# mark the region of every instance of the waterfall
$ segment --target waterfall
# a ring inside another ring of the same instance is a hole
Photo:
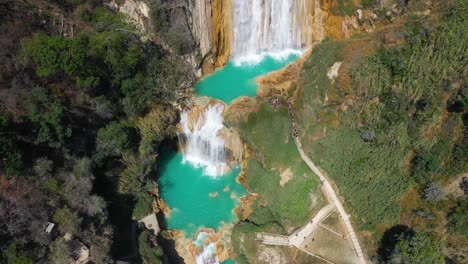
[[[216,176],[224,174],[228,167],[226,157],[225,140],[220,134],[221,129],[223,128],[222,117],[224,106],[218,103],[214,105],[210,105],[201,113],[196,118],[191,118],[190,112],[184,111],[181,116],[180,127],[178,134],[181,149],[184,155],[184,162],[189,162],[195,167],[203,167],[205,175],[212,176]]]
[[[258,61],[263,55],[267,54],[275,56],[286,56],[292,53],[300,53],[303,44],[309,44],[310,32],[310,27],[307,14],[307,2],[311,0],[234,0],[234,37],[232,55],[235,60],[241,63],[247,61]]]
[[[197,239],[191,244],[194,244],[198,249],[202,249],[201,253],[200,254],[196,256],[196,263],[199,264],[219,264],[218,257],[215,255],[216,251],[216,244],[214,243],[210,243],[206,245],[208,241],[208,236],[209,234],[205,232],[201,232],[197,235]]]

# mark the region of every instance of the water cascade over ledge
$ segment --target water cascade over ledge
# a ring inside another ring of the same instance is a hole
[[[203,167],[205,175],[212,176],[218,176],[223,174],[229,169],[227,162],[225,145],[225,141],[220,133],[223,126],[223,119],[222,115],[225,107],[219,103],[207,106],[203,112],[195,113],[199,116],[192,117],[191,111],[184,111],[181,116],[180,127],[178,134],[180,147],[184,158],[184,162],[188,162],[196,168]]]
[[[239,63],[253,61],[254,63],[260,61],[265,54],[272,56],[286,56],[292,53],[298,53],[302,48],[303,44],[310,44],[311,29],[307,15],[307,5],[310,0],[235,0],[234,9],[234,21],[233,25],[234,37],[232,55],[234,59]]]

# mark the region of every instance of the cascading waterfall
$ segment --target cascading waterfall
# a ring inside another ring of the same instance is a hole
[[[200,113],[197,120],[190,120],[188,111],[182,113],[180,122],[181,130],[178,134],[181,149],[184,155],[184,162],[189,162],[195,167],[204,167],[204,174],[211,176],[216,176],[224,174],[228,167],[226,157],[225,140],[220,134],[220,130],[223,128],[222,117],[224,106],[220,103],[213,105],[209,105],[204,112]]]
[[[275,58],[285,58],[295,53],[300,55],[303,44],[309,44],[310,30],[307,13],[309,0],[234,0],[233,23],[234,38],[231,56],[236,64],[246,62],[259,63],[265,55]],[[203,167],[205,174],[211,176],[223,175],[228,169],[224,137],[220,136],[220,131],[223,127],[222,120],[223,105],[218,104],[210,106],[193,121],[188,112],[184,112],[181,117],[179,136],[179,141],[184,157],[184,162],[188,162],[197,167]],[[201,1],[197,1],[197,9],[204,10]]]
[[[235,0],[234,13],[234,39],[232,55],[235,60],[241,63],[247,61],[259,61],[265,53],[273,56],[285,56],[294,53],[299,53],[303,44],[308,44],[309,40],[310,32],[310,28],[306,12],[307,0]]]
[[[197,235],[197,239],[192,243],[198,248],[202,250],[200,254],[196,256],[196,263],[199,264],[219,264],[218,258],[216,255],[216,245],[215,243],[211,243],[207,244],[208,238],[208,234],[205,232],[201,232]]]

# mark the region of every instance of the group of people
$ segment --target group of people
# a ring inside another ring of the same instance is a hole
[[[288,103],[288,109],[289,115],[291,119],[293,127],[293,131],[292,133],[295,138],[298,138],[297,125],[295,121],[294,116],[292,109],[292,104],[290,103]]]
[[[274,107],[276,107],[282,104],[285,104],[288,108],[289,115],[291,119],[293,125],[293,129],[292,134],[295,138],[298,138],[297,125],[296,125],[292,109],[292,102],[289,101],[285,102],[274,96],[268,100],[270,104]]]
[[[279,106],[282,102],[275,96],[269,99],[269,103],[274,107],[275,107]]]

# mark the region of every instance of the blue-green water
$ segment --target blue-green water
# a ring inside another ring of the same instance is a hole
[[[207,96],[222,100],[226,103],[229,103],[236,98],[240,96],[255,96],[257,88],[256,77],[263,75],[272,71],[278,70],[290,63],[298,58],[298,54],[293,54],[281,59],[276,59],[267,55],[257,64],[246,64],[236,65],[233,61],[229,61],[224,68],[216,70],[213,74],[207,76],[198,83],[195,88],[199,96]]]
[[[232,169],[228,174],[219,176],[215,178],[203,175],[203,168],[195,168],[188,163],[183,163],[183,159],[182,154],[173,152],[163,154],[161,158],[160,178],[159,180],[160,194],[171,210],[171,214],[167,218],[168,227],[171,229],[182,230],[187,237],[193,237],[195,233],[199,228],[203,227],[216,229],[224,223],[232,223],[236,218],[233,209],[239,205],[239,198],[246,193],[242,185],[238,184],[235,180],[238,175],[240,170],[237,168]],[[209,197],[210,194],[216,197]]]
[[[220,264],[235,264],[235,261],[231,259],[228,259],[223,262]]]

